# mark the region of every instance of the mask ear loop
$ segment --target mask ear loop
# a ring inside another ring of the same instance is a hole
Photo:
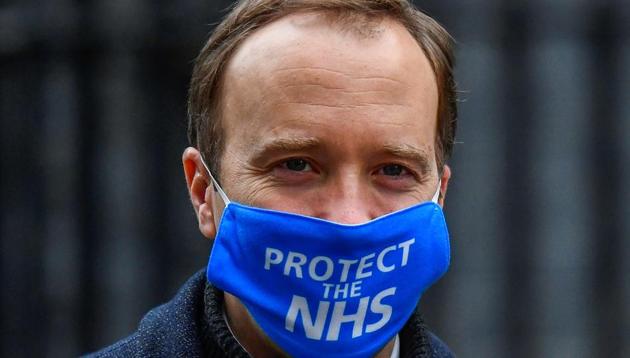
[[[224,203],[225,207],[231,202],[214,177],[205,162],[201,156],[201,161],[209,176],[215,189],[216,189]]]
[[[438,186],[436,191],[434,195],[433,196],[431,201],[435,203],[436,204],[438,204],[438,202],[441,186],[441,179],[438,183]]]

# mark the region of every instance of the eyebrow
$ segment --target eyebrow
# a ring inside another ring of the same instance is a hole
[[[425,174],[430,173],[431,169],[431,162],[426,151],[407,144],[385,144],[384,147],[384,151],[389,154],[395,156],[403,158],[415,163],[419,166],[422,173]]]
[[[322,147],[321,141],[314,137],[286,137],[284,138],[277,138],[270,141],[264,142],[257,146],[251,151],[250,162],[256,164],[263,164],[267,158],[277,153],[306,151]],[[427,174],[431,172],[431,161],[426,151],[407,144],[385,144],[382,150],[387,154],[405,159],[417,164],[422,174]]]
[[[315,148],[321,147],[321,142],[317,138],[311,137],[286,137],[284,138],[276,138],[270,141],[264,142],[258,145],[251,151],[250,162],[255,163],[262,163],[267,158],[275,153],[288,152],[295,152],[311,150]]]

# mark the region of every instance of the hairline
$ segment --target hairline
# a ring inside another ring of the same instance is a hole
[[[224,86],[230,64],[236,55],[255,34],[278,21],[297,14],[315,14],[322,15],[323,20],[330,20],[325,24],[343,32],[347,31],[360,40],[376,39],[383,34],[374,30],[385,29],[384,21],[391,20],[404,28],[414,41],[430,65],[438,94],[438,103],[440,99],[438,78],[434,63],[420,42],[400,19],[387,12],[364,13],[353,9],[314,9],[291,9],[243,36],[234,45],[223,62],[222,69],[218,75],[216,91],[213,108],[217,131],[216,135],[222,139],[221,146],[218,150],[215,165],[209,163],[211,169],[215,169],[217,177],[219,177],[223,154],[225,153],[225,145],[224,108],[225,99]],[[436,126],[434,142],[438,139],[437,127],[439,126],[439,107],[435,117]],[[361,23],[351,22],[359,18]],[[435,145],[434,150],[438,156],[438,149]],[[436,163],[440,172],[439,164],[436,156]],[[361,28],[365,25],[369,28]]]
[[[404,27],[409,34],[414,40],[430,64],[436,82],[438,93],[438,106],[435,120],[436,126],[434,141],[435,157],[439,173],[442,169],[444,162],[451,153],[443,148],[448,145],[448,134],[442,138],[441,129],[448,129],[448,125],[442,125],[441,121],[453,121],[453,127],[452,132],[454,137],[456,114],[442,118],[444,105],[449,110],[449,104],[443,104],[442,101],[449,100],[447,78],[442,78],[448,71],[452,79],[452,69],[449,62],[452,53],[443,52],[442,43],[437,39],[429,37],[436,34],[428,30],[423,34],[418,34],[411,18],[403,15],[398,16],[395,12],[378,9],[344,7],[337,5],[331,8],[308,5],[300,8],[288,8],[280,9],[268,19],[250,24],[253,28],[243,28],[239,38],[235,39],[228,50],[220,54],[224,59],[218,64],[218,68],[215,78],[215,91],[211,99],[208,103],[208,111],[205,118],[195,127],[196,143],[203,155],[213,148],[215,153],[210,153],[212,160],[208,164],[220,177],[220,169],[225,151],[224,104],[224,83],[229,64],[243,45],[250,37],[261,29],[279,20],[297,13],[317,13],[322,14],[331,20],[331,25],[343,30],[356,30],[359,26],[351,21],[358,19],[362,20],[361,24],[369,25],[368,34],[358,31],[352,31],[358,37],[369,38],[373,36],[372,30],[381,26],[384,19],[390,19]],[[202,128],[206,128],[206,141],[200,132]],[[439,53],[443,53],[447,62],[443,63]],[[209,62],[210,56],[205,56],[202,62]],[[212,140],[207,140],[210,134],[216,137]],[[433,49],[436,53],[432,52],[431,46],[439,48]],[[247,24],[246,20],[238,25]],[[429,21],[436,21],[428,16]],[[214,126],[214,131],[208,132]],[[418,35],[425,35],[424,39]]]

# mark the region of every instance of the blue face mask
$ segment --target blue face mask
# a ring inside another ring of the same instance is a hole
[[[246,206],[230,201],[210,173],[213,183],[226,205],[214,243],[207,268],[207,279],[216,287],[238,297],[256,322],[274,343],[293,357],[371,357],[384,347],[402,328],[413,312],[423,292],[446,272],[450,261],[450,249],[447,229],[441,207],[436,204],[439,190],[431,201],[400,210],[359,225],[346,225],[306,216]]]

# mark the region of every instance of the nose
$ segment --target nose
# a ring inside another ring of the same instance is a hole
[[[349,225],[360,224],[370,221],[373,217],[369,215],[363,210],[359,208],[340,205],[341,207],[332,211],[328,215],[324,215],[322,218],[336,223]]]
[[[369,187],[365,184],[353,178],[345,178],[329,184],[320,195],[320,208],[318,208],[316,216],[323,219],[342,224],[360,224],[371,220],[378,216],[375,213],[377,209],[371,199]]]

